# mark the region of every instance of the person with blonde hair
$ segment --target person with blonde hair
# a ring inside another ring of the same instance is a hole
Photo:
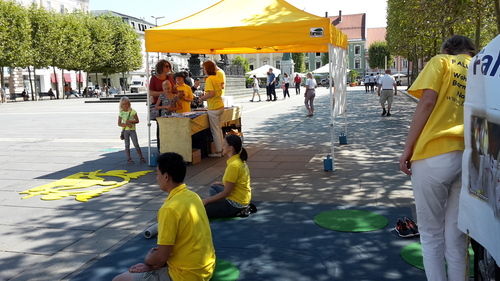
[[[221,96],[222,94],[222,83],[216,75],[217,69],[215,63],[211,61],[205,61],[202,66],[205,74],[208,75],[205,82],[205,94],[200,97],[201,100],[207,100],[207,113],[209,118],[210,128],[215,146],[216,152],[208,155],[209,157],[218,158],[222,157],[222,142],[223,138],[222,129],[222,115],[224,111],[224,103]]]
[[[306,109],[308,110],[308,115],[306,116],[313,116],[314,111],[314,107],[315,89],[317,86],[317,84],[310,71],[306,76],[307,77],[306,84],[306,92],[304,93],[305,101],[304,101]]]
[[[467,248],[465,234],[458,229],[458,212],[460,191],[462,186],[462,155],[465,148],[464,141],[464,112],[465,90],[469,64],[476,51],[471,40],[465,36],[453,35],[441,47],[441,54],[434,56],[426,65],[407,92],[419,99],[399,163],[401,171],[411,176],[412,185],[416,208],[418,227],[422,249],[423,262],[427,279],[433,281],[466,280],[466,254]],[[455,77],[461,77],[458,84]],[[448,266],[446,274],[445,258]],[[396,225],[396,231],[401,226]]]
[[[139,145],[136,130],[136,125],[140,122],[136,111],[131,108],[131,103],[128,97],[122,97],[120,100],[119,107],[118,126],[122,127],[122,135],[125,142],[125,150],[128,164],[134,164],[130,154],[130,139],[132,139],[133,144],[140,158],[140,163],[147,163],[143,156],[141,149]]]

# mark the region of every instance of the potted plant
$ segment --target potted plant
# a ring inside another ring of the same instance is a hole
[[[351,80],[350,85],[352,87],[357,85],[357,83],[355,82],[358,75],[358,72],[355,70],[350,70],[349,72],[350,82]]]

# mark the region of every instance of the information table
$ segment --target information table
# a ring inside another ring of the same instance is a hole
[[[170,152],[175,152],[183,156],[184,160],[187,162],[192,162],[192,135],[203,130],[210,128],[209,123],[208,116],[205,111],[197,111],[196,114],[202,114],[193,118],[191,117],[157,117],[157,121],[159,126],[160,150],[161,153]],[[242,108],[233,106],[229,108],[225,108],[222,117],[222,126],[228,126],[232,124],[241,125]]]

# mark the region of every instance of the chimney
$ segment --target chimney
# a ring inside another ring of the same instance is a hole
[[[325,17],[328,18],[328,12],[325,12]]]
[[[338,16],[339,22],[342,22],[342,12],[343,11],[339,10],[339,18]]]

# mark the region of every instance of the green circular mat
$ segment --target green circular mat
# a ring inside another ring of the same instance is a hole
[[[233,264],[225,260],[220,259],[216,259],[216,265],[214,273],[211,279],[211,281],[233,281],[238,279],[239,275],[239,269]]]
[[[388,224],[387,218],[381,215],[372,212],[361,210],[333,210],[329,211],[323,212],[315,216],[314,221],[320,226],[328,229],[345,232],[364,232],[376,230],[383,228]]]
[[[240,219],[240,217],[228,217],[224,218],[209,218],[209,222],[218,221],[228,221],[233,220]]]
[[[407,245],[401,251],[401,257],[409,264],[424,271],[423,259],[421,246],[422,245],[418,242]],[[474,265],[473,261],[474,259],[474,255],[473,251],[471,247],[469,247],[469,273],[470,277],[474,277]]]

